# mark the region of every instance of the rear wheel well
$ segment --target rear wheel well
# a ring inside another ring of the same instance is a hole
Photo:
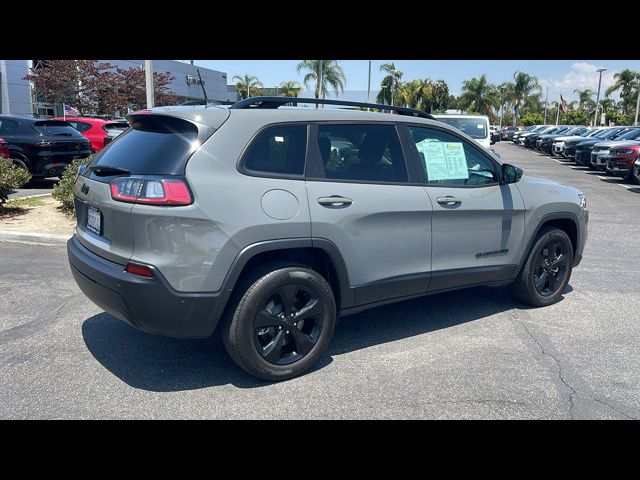
[[[284,265],[288,263],[293,264],[302,264],[316,271],[325,278],[331,287],[336,301],[337,306],[341,305],[340,284],[339,276],[331,259],[325,251],[319,248],[307,247],[309,248],[294,248],[268,251],[257,254],[248,261],[243,268],[235,284],[236,286],[241,285],[250,280],[254,273],[260,270],[265,264]]]
[[[538,232],[542,231],[542,229],[546,227],[557,228],[564,231],[569,237],[571,241],[573,249],[574,254],[576,253],[578,240],[577,226],[574,221],[568,218],[562,218],[560,219],[554,219],[544,222],[539,228]]]

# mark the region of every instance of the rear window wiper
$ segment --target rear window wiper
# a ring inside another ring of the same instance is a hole
[[[129,175],[132,173],[128,170],[123,168],[103,165],[93,166],[88,168],[89,171],[99,176],[118,175]]]

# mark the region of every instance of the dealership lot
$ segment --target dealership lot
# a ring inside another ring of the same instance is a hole
[[[217,338],[202,340],[175,340],[143,334],[102,312],[82,295],[71,277],[64,248],[0,242],[0,418],[497,418],[640,418],[640,340],[638,283],[640,268],[639,234],[640,187],[504,142],[495,145],[505,161],[522,166],[527,174],[551,179],[580,188],[589,197],[590,231],[583,262],[574,272],[564,300],[544,309],[526,309],[512,300],[504,289],[476,288],[385,306],[342,319],[326,355],[318,367],[303,377],[277,384],[267,384],[256,380],[232,364]]]

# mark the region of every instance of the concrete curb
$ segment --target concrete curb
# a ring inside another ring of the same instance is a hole
[[[39,233],[4,231],[0,230],[0,241],[47,245],[57,245],[55,246],[65,245],[67,241],[71,238],[71,236]]]
[[[19,197],[21,196],[14,196],[10,195],[8,199],[9,200],[21,200],[35,198],[49,197],[52,196],[52,193],[47,193],[43,194],[39,194],[26,196]]]

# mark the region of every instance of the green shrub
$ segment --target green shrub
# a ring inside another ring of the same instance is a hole
[[[67,166],[64,171],[61,179],[53,189],[52,196],[61,203],[62,209],[68,212],[73,212],[74,210],[73,188],[78,168],[82,165],[88,164],[93,159],[93,155],[83,159],[77,159]]]
[[[2,158],[0,161],[0,206],[7,201],[9,195],[15,191],[15,190],[28,182],[31,178],[31,174],[25,170],[16,166],[10,159]]]
[[[542,114],[530,112],[531,113],[527,113],[520,118],[520,124],[525,126],[536,125],[542,124],[544,122],[544,118]]]

